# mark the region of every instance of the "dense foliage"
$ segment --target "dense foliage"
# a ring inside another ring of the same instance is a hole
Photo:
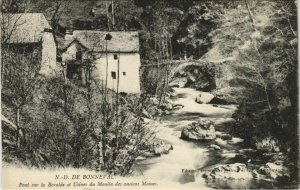
[[[245,87],[242,94],[243,101],[238,103],[240,104],[239,109],[235,116],[237,122],[235,132],[245,138],[259,149],[258,145],[270,142],[279,150],[285,153],[287,157],[284,161],[286,165],[290,168],[297,182],[296,175],[298,169],[297,162],[299,152],[297,132],[298,123],[297,119],[298,107],[297,92],[298,94],[297,73],[298,68],[297,57],[297,31],[296,14],[297,8],[294,1],[277,1],[267,2],[245,1],[246,5],[239,5],[236,10],[228,9],[221,20],[221,26],[215,31],[213,31],[213,42],[221,47],[223,57],[232,56],[236,58],[230,63],[234,74],[235,86]],[[267,150],[272,151],[273,147]],[[221,42],[226,39],[225,43]]]
[[[56,77],[49,78],[39,75],[40,55],[34,51],[30,53],[20,53],[16,54],[11,50],[6,49],[4,71],[5,77],[2,86],[2,114],[14,124],[3,122],[3,160],[10,163],[23,164],[33,167],[64,167],[87,168],[95,170],[105,170],[112,173],[124,175],[130,173],[135,159],[151,147],[154,137],[153,131],[146,126],[141,113],[145,107],[143,98],[132,95],[125,96],[106,89],[101,82],[90,78],[86,86],[79,86],[66,78],[59,72]]]

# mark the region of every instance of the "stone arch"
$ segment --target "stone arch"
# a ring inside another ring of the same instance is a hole
[[[177,73],[183,70],[185,67],[190,66],[202,66],[208,62],[203,61],[199,61],[199,60],[197,61],[188,61],[180,63],[174,64],[173,63],[173,67],[170,72],[170,77],[172,77]]]
[[[173,81],[179,81],[178,86],[182,87],[183,83],[185,87],[190,87],[194,88],[198,90],[206,91],[210,91],[216,88],[216,83],[214,65],[210,63],[203,61],[198,60],[196,61],[189,61],[178,64],[173,64],[172,70],[171,68],[170,71],[170,80]]]

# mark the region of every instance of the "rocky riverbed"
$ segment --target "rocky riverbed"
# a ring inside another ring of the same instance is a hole
[[[164,146],[168,149],[167,154],[162,154],[158,157],[154,157],[137,161],[135,166],[136,176],[141,174],[147,179],[157,182],[162,187],[169,185],[174,185],[174,187],[192,187],[204,189],[209,188],[274,188],[271,181],[259,176],[264,173],[263,177],[283,175],[282,169],[271,163],[267,164],[255,171],[251,165],[251,160],[247,159],[244,153],[254,151],[253,149],[243,149],[243,139],[229,135],[230,126],[233,122],[232,115],[236,109],[236,105],[227,105],[207,104],[199,103],[199,91],[188,88],[175,88],[171,103],[179,107],[157,120],[150,120],[149,125],[157,130],[157,138],[164,142]],[[200,97],[206,99],[212,96],[204,92]]]

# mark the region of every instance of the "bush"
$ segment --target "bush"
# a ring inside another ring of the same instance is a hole
[[[267,137],[261,140],[256,140],[256,141],[255,145],[257,150],[269,152],[278,152],[280,151],[279,146],[278,140],[274,138],[269,136],[270,137]]]

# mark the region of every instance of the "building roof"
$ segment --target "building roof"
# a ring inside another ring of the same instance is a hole
[[[107,46],[107,51],[110,52],[138,52],[139,50],[139,39],[138,32],[119,32],[103,31],[83,30],[79,30],[77,31],[73,31],[72,35],[68,34],[66,35],[65,40],[61,49],[67,49],[74,41],[78,41],[81,45],[90,50],[94,52],[104,52],[106,51],[105,42],[105,36],[109,33],[112,37],[112,39],[108,41]]]
[[[3,27],[2,40],[7,43],[36,43],[41,41],[43,35],[44,29],[51,29],[51,27],[45,17],[42,13],[25,13],[13,14],[7,13],[9,14],[3,14]]]

